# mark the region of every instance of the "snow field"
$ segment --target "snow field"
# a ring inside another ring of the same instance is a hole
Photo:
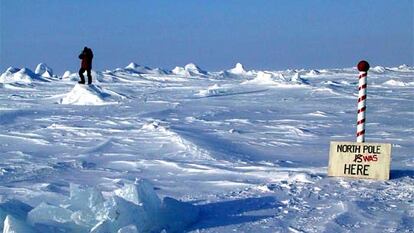
[[[0,221],[4,232],[160,232],[163,228],[167,232],[345,232],[364,230],[366,232],[411,232],[414,227],[413,197],[414,179],[412,97],[414,68],[404,66],[392,68],[376,66],[368,75],[367,141],[393,143],[392,180],[385,182],[326,177],[329,140],[353,140],[355,135],[357,74],[355,69],[262,71],[246,70],[240,63],[233,69],[217,72],[206,72],[193,63],[172,71],[150,68],[132,63],[126,67],[104,72],[94,71],[94,86],[74,84],[78,74],[69,72],[56,77],[47,65],[40,64],[34,73],[27,69],[10,68],[1,75],[0,128],[0,196]]]

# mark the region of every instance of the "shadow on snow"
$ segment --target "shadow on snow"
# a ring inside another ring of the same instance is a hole
[[[414,170],[391,170],[390,179],[396,179],[405,177],[414,178]]]
[[[273,217],[273,215],[262,213],[248,213],[254,211],[262,211],[268,209],[275,209],[280,206],[280,202],[279,204],[274,197],[267,196],[269,197],[250,198],[227,201],[222,202],[210,203],[203,205],[197,205],[200,209],[200,220],[188,230],[207,229],[209,228],[225,226],[250,222],[254,222],[260,220],[268,218]]]

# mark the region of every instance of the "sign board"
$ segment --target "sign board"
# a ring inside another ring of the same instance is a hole
[[[382,180],[388,180],[390,174],[391,152],[391,144],[369,143],[345,142],[331,142],[330,147],[330,152],[328,172],[328,176],[337,176],[359,178],[364,178]]]

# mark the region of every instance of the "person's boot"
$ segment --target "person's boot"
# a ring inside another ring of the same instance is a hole
[[[92,83],[92,78],[89,74],[88,76],[88,85],[91,85]]]
[[[85,84],[85,81],[83,80],[77,82],[80,84]]]

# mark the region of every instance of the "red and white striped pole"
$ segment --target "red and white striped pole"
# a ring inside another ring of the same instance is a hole
[[[359,83],[358,87],[359,91],[358,96],[358,105],[357,126],[357,142],[365,142],[365,124],[366,106],[366,102],[367,94],[366,96],[367,82],[367,71],[368,71],[370,67],[368,62],[363,60],[358,63],[357,67],[359,71]]]

